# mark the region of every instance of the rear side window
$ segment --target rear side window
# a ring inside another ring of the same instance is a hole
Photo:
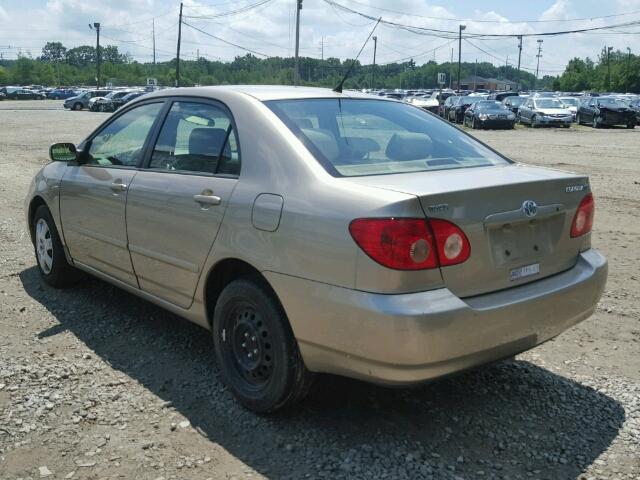
[[[174,171],[201,173],[238,175],[240,171],[240,161],[236,135],[231,120],[225,110],[219,107],[203,103],[178,101],[174,102],[165,120],[151,157],[149,168]]]
[[[275,100],[264,103],[292,130],[330,174],[337,176],[356,176],[388,174],[506,164],[510,162],[455,128],[418,108],[402,103],[369,99],[328,99]]]

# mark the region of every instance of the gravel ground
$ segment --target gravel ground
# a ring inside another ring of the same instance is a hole
[[[230,478],[389,479],[640,479],[640,296],[637,246],[640,239],[640,130],[582,128],[477,132],[478,137],[518,161],[589,173],[596,197],[597,213],[593,242],[610,259],[610,279],[596,315],[556,339],[510,361],[413,389],[390,390],[336,377],[323,377],[307,401],[292,411],[267,418],[241,410],[217,378],[208,332],[96,279],[60,292],[40,282],[25,227],[22,201],[30,178],[46,160],[47,145],[55,141],[78,141],[105,118],[105,114],[62,111],[61,102],[4,102],[0,102],[0,409],[0,479],[226,479]]]

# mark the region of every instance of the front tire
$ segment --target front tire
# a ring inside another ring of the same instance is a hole
[[[595,130],[596,129],[600,127],[599,123],[597,121],[597,117],[595,116],[593,117],[592,126]]]
[[[49,210],[45,205],[41,205],[37,209],[34,215],[32,227],[33,236],[33,240],[38,268],[41,276],[46,283],[53,287],[58,288],[66,287],[76,282],[81,277],[81,273],[75,268],[67,262],[64,250],[53,219]]]
[[[214,310],[212,331],[217,362],[224,381],[241,404],[248,409],[260,413],[274,412],[292,405],[307,395],[314,376],[306,368],[301,357],[298,346],[283,309],[264,281],[257,279],[237,279],[226,286],[219,297]]]
[[[82,110],[82,104],[78,102],[73,105],[73,110],[77,111]]]

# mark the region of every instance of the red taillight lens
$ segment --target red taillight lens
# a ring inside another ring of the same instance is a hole
[[[584,197],[577,210],[573,220],[570,234],[572,238],[581,236],[591,231],[595,212],[595,206],[593,197],[591,193],[590,193]]]
[[[438,253],[440,266],[446,266],[458,264],[467,260],[470,255],[470,244],[466,236],[462,230],[454,224],[445,220],[435,219],[431,219],[429,222],[433,230],[438,248]]]
[[[415,270],[433,268],[438,266],[436,253],[433,244],[433,237],[424,219],[370,218],[364,218],[352,221],[349,227],[350,233],[361,249],[375,261],[389,268],[401,270]]]
[[[375,261],[386,267],[401,270],[418,270],[435,268],[464,262],[470,256],[470,244],[465,234],[455,225],[450,222],[442,220],[431,220],[407,218],[363,218],[352,221],[349,227],[350,233],[361,249]]]

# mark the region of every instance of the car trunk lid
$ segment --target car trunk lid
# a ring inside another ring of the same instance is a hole
[[[472,296],[515,286],[558,273],[573,266],[584,243],[584,238],[570,238],[570,230],[575,212],[581,200],[590,191],[587,177],[550,169],[515,164],[511,165],[349,178],[355,182],[416,195],[427,217],[448,220],[460,227],[466,234],[471,245],[471,256],[465,263],[441,268],[442,276],[447,287],[460,297]]]

